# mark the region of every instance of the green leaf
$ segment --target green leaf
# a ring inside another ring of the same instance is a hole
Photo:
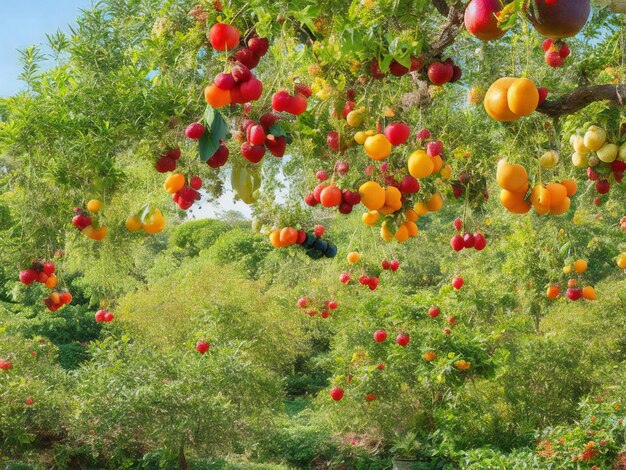
[[[220,145],[220,141],[224,140],[228,133],[228,127],[221,113],[208,106],[204,116],[207,121],[207,129],[199,140],[199,149],[200,159],[205,162],[216,152]],[[209,119],[210,117],[211,124],[209,125]]]
[[[208,129],[211,127],[215,118],[216,110],[209,105],[207,105],[203,117],[204,117],[205,125]]]
[[[268,128],[269,134],[270,134],[276,137],[285,136],[287,136],[287,134],[278,124],[274,124]]]

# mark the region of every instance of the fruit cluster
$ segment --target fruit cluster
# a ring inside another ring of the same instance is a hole
[[[0,358],[0,370],[11,370],[13,367],[13,363],[9,360],[2,358]]]
[[[302,309],[306,309],[306,313],[311,317],[315,316],[320,312],[321,317],[325,319],[330,316],[330,312],[338,308],[338,302],[333,300],[327,300],[323,302],[316,302],[309,299],[305,297],[301,297],[297,302],[297,306]]]
[[[98,323],[109,323],[113,321],[114,319],[114,314],[111,312],[107,311],[103,309],[101,309],[96,312],[95,317],[95,321]]]
[[[175,171],[177,166],[177,162],[180,158],[181,154],[180,148],[173,149],[168,149],[164,154],[160,156],[155,165],[156,170],[160,173],[165,173]]]
[[[577,167],[582,168],[586,167],[588,179],[595,182],[595,188],[599,195],[603,195],[609,192],[611,184],[611,179],[617,183],[621,183],[626,166],[626,141],[619,146],[608,141],[606,129],[592,124],[583,135],[577,134],[572,135],[569,140],[574,150],[572,157],[572,163]],[[598,197],[594,200],[598,205],[601,201]]]
[[[554,41],[553,39],[549,38],[542,43],[542,48],[545,53],[544,59],[547,65],[551,67],[556,68],[563,66],[565,60],[571,53],[570,49],[563,40]]]
[[[319,259],[323,257],[334,258],[337,253],[337,246],[322,239],[323,232],[318,228],[317,232],[308,232],[290,227],[283,227],[285,228],[275,230],[270,233],[269,238],[272,245],[277,248],[287,247],[296,244],[302,246],[306,251],[307,256],[313,259]]]
[[[399,77],[403,76],[411,72],[420,71],[423,67],[423,62],[422,57],[410,56],[410,60],[409,67],[404,66],[395,59],[389,64],[389,73],[394,76]],[[384,79],[388,74],[381,71],[380,65],[377,59],[372,59],[369,67],[372,78],[376,80]]]
[[[272,131],[283,134],[282,130],[278,127],[273,127],[280,118],[277,114],[270,112],[261,116],[258,123],[250,119],[244,120],[241,127],[243,134],[247,139],[241,143],[241,154],[249,161],[255,164],[260,162],[265,154],[266,148],[274,156],[279,158],[283,156],[285,152],[288,138],[284,135],[273,135]]]
[[[294,93],[290,94],[287,90],[280,90],[273,94],[271,103],[273,111],[282,112],[286,112],[290,114],[298,116],[307,110],[308,100],[312,93],[311,89],[307,86],[300,85],[296,85]]]
[[[89,238],[99,241],[105,238],[107,234],[107,229],[105,225],[99,225],[98,223],[94,223],[92,214],[95,215],[99,213],[102,205],[101,201],[94,199],[87,202],[86,209],[78,208],[74,208],[75,215],[72,220],[73,225]]]
[[[51,289],[55,288],[58,282],[58,278],[55,274],[55,264],[51,262],[47,262],[44,260],[37,259],[33,261],[31,268],[24,270],[19,273],[19,278],[22,283],[28,286],[36,282],[43,284],[48,288]]]
[[[430,64],[428,68],[428,78],[434,85],[441,86],[447,83],[455,83],[461,78],[462,74],[461,68],[455,64],[451,58],[447,58],[444,62],[435,61]]]
[[[465,248],[473,248],[478,251],[482,251],[486,246],[487,242],[486,239],[482,233],[477,231],[476,233],[467,232],[460,234],[463,227],[463,223],[461,219],[457,218],[453,223],[454,227],[458,233],[453,236],[450,241],[450,244],[454,251],[459,252]]]
[[[202,186],[202,181],[200,177],[195,176],[190,179],[188,185],[184,175],[180,173],[174,173],[167,177],[164,183],[164,188],[167,193],[173,195],[172,199],[182,210],[186,210],[192,207],[195,201],[200,200],[201,196],[198,190],[200,190]]]
[[[145,233],[152,234],[160,233],[166,226],[166,220],[158,208],[151,211],[141,211],[127,218],[125,224],[128,231],[138,231],[142,229]]]
[[[483,103],[485,110],[491,118],[499,122],[510,122],[533,113],[536,109],[547,98],[547,89],[543,88],[538,88],[529,80],[525,78],[504,77],[495,81],[489,88],[486,93]]]
[[[56,311],[63,306],[69,304],[72,300],[72,296],[70,292],[66,291],[59,292],[53,292],[47,297],[43,299],[43,301],[47,308],[52,312]]]
[[[587,300],[596,300],[596,293],[593,286],[586,286],[582,288],[577,288],[577,279],[573,278],[570,278],[567,283],[566,297],[570,300],[575,301],[583,298]],[[563,274],[570,274],[573,270],[578,274],[584,273],[588,267],[588,262],[582,259],[578,259],[570,265],[563,266]],[[557,284],[552,284],[547,289],[547,297],[550,299],[557,299],[561,294],[561,287]]]

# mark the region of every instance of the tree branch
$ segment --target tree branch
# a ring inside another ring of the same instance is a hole
[[[576,89],[571,92],[561,96],[557,99],[550,101],[546,101],[537,108],[538,112],[554,118],[574,113],[597,101],[611,101],[617,105],[624,106],[624,99],[626,96],[626,83],[619,85],[603,85],[583,86]]]
[[[446,2],[445,0],[432,0],[432,2],[434,6],[440,14],[446,17],[448,16],[449,11],[449,7]]]
[[[464,12],[467,5],[452,4],[449,8],[446,4],[447,11],[446,15],[448,20],[442,27],[438,37],[434,41],[430,43],[427,54],[431,57],[436,57],[440,55],[444,49],[451,45],[454,41],[457,35],[461,32],[464,21]],[[440,1],[445,5],[445,1],[441,0],[432,0],[436,8],[440,11]]]

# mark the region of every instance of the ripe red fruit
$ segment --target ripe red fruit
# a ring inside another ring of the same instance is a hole
[[[195,189],[193,190],[197,190],[201,189],[202,185],[202,180],[200,177],[196,176],[195,176],[191,178],[190,183],[191,188]]]
[[[494,40],[502,37],[505,33],[498,25],[496,14],[500,12],[501,8],[500,2],[496,0],[472,0],[467,6],[465,10],[464,20],[465,26],[470,34],[482,40]]]
[[[164,173],[174,171],[176,168],[176,161],[172,158],[165,156],[161,156],[157,161],[155,165],[156,170],[160,173]]]
[[[321,192],[329,185],[325,184],[321,183],[322,184],[318,184],[314,189],[313,193],[316,201],[319,203],[321,198]]]
[[[104,315],[104,322],[109,323],[112,321],[113,321],[114,317],[113,313],[109,312],[106,312]]]
[[[329,301],[327,305],[329,309],[333,310],[338,308],[338,302],[336,301]]]
[[[350,274],[346,272],[340,274],[339,279],[340,282],[346,284],[350,282]]]
[[[582,296],[582,289],[570,288],[568,288],[566,294],[569,299],[574,301],[579,300]]]
[[[207,165],[213,168],[217,168],[223,166],[227,160],[229,155],[229,151],[227,147],[222,143],[218,148],[214,154],[207,160]]]
[[[571,51],[567,44],[563,43],[562,44],[559,50],[559,55],[564,59],[568,57],[571,53]]]
[[[595,185],[596,189],[599,194],[605,194],[609,192],[610,188],[610,184],[608,180],[604,179],[601,179],[597,181]]]
[[[106,311],[102,309],[100,310],[98,310],[95,315],[95,321],[99,323],[105,322],[104,321],[104,317],[106,313]]]
[[[269,42],[267,38],[261,38],[256,36],[249,39],[247,44],[249,49],[256,55],[260,57],[264,56],[267,52],[269,48]]]
[[[179,159],[181,155],[181,151],[180,148],[175,148],[171,149],[168,149],[164,155],[175,160],[177,160]]]
[[[38,273],[34,270],[30,269],[28,270],[24,270],[19,273],[19,278],[22,283],[26,285],[30,285],[37,280],[38,276]]]
[[[48,279],[49,276],[43,272],[39,272],[37,278],[37,282],[41,283],[45,283]]]
[[[348,172],[350,167],[348,162],[338,160],[335,164],[335,171],[340,175],[344,175]]]
[[[379,283],[379,278],[377,277],[370,277],[369,280],[368,285],[370,290],[374,290],[378,287]]]
[[[338,209],[339,213],[346,215],[350,214],[353,210],[353,206],[344,201],[342,201],[339,206]]]
[[[73,217],[72,222],[74,226],[80,230],[81,230],[92,224],[92,218],[83,212],[81,211],[80,213]]]
[[[365,400],[369,402],[376,400],[377,396],[375,393],[369,393],[365,396]]]
[[[295,93],[298,94],[302,95],[306,98],[308,98],[312,95],[312,91],[310,87],[305,85],[296,85],[295,88]]]
[[[195,348],[200,354],[204,354],[207,352],[208,352],[210,346],[208,342],[199,340],[201,341],[197,341]]]
[[[386,259],[384,259],[381,264],[383,270],[387,270],[390,269],[390,262]]]
[[[548,95],[549,91],[547,88],[543,87],[539,87],[538,90],[539,94],[539,98],[538,105],[541,105],[546,99]]]
[[[306,231],[302,230],[298,230],[298,235],[295,243],[301,245],[306,241],[307,235]]]
[[[343,389],[338,387],[334,387],[331,391],[330,393],[331,397],[334,401],[339,401],[343,398],[344,394],[344,390]]]
[[[391,74],[395,76],[400,77],[408,73],[409,69],[398,62],[394,59],[390,64],[389,66],[389,70]]]
[[[450,245],[453,249],[453,250],[457,252],[461,251],[464,247],[464,242],[463,237],[459,234],[457,234],[452,237],[450,241]]]
[[[327,172],[323,170],[320,170],[316,172],[316,179],[319,181],[326,181],[328,178],[328,174]]]
[[[330,148],[335,151],[338,152],[340,151],[340,137],[338,132],[336,131],[332,131],[327,134],[327,143]]]
[[[308,104],[307,99],[304,95],[297,94],[291,98],[285,111],[291,114],[295,115],[299,115],[305,112],[307,108]]]
[[[416,137],[417,139],[422,140],[426,140],[430,138],[431,136],[431,134],[429,130],[427,129],[421,129],[421,130],[417,132]]]
[[[385,365],[384,363],[380,363],[378,364],[377,364],[376,368],[377,370],[381,370],[381,371],[385,369]]]
[[[4,359],[0,358],[0,370],[9,370],[13,368],[13,366],[12,362]]]
[[[316,237],[321,238],[325,232],[325,227],[322,225],[319,224],[314,227],[314,233]]]
[[[247,131],[247,138],[248,142],[252,145],[261,145],[265,144],[266,136],[264,128],[260,124],[256,124],[248,127],[246,133]]]
[[[454,83],[458,81],[462,76],[462,70],[459,66],[455,65],[453,65],[453,74],[451,80],[450,78],[450,83]]]
[[[319,204],[319,202],[315,197],[314,193],[310,193],[305,196],[304,201],[307,205],[313,207]]]
[[[410,175],[405,175],[401,181],[399,187],[400,192],[404,194],[410,194],[417,193],[420,189],[420,185],[417,179]]]
[[[31,406],[34,402],[33,398],[32,397],[28,397],[25,401],[25,403],[27,406]]]
[[[47,262],[43,264],[43,266],[42,271],[47,275],[49,276],[53,274],[55,271],[55,267],[54,263],[48,262]]]
[[[459,277],[454,277],[452,283],[453,288],[458,290],[462,288],[464,284],[464,282],[463,278]]]
[[[562,66],[564,61],[564,60],[559,54],[559,52],[555,51],[549,51],[545,53],[545,57],[544,57],[546,64],[550,66],[550,67],[557,68]]]
[[[59,297],[62,304],[66,305],[72,302],[72,296],[70,292],[66,291],[61,293],[60,293]]]
[[[359,283],[363,285],[368,285],[370,282],[370,277],[366,275],[361,275],[359,278]]]
[[[598,180],[599,177],[598,176],[594,169],[592,167],[588,167],[587,170],[588,179],[592,181],[594,181]]]
[[[192,140],[198,140],[204,133],[206,129],[204,125],[198,122],[194,122],[189,125],[186,129],[185,133],[186,137]]]
[[[440,86],[450,81],[453,76],[454,71],[452,65],[442,63],[437,61],[430,64],[428,71],[428,76],[431,82],[436,85]]]
[[[262,159],[265,153],[265,145],[251,145],[247,142],[244,142],[241,146],[241,152],[244,157],[245,158],[252,163],[259,163]]]
[[[446,327],[442,330],[444,334],[448,335],[452,333],[452,330],[450,328]]]
[[[473,234],[471,233],[465,233],[463,237],[463,241],[465,249],[466,248],[471,248],[475,246],[475,238]]]
[[[379,80],[385,78],[386,74],[384,74],[381,70],[377,59],[373,59],[370,63],[370,72],[372,76],[375,80]]]
[[[399,268],[400,264],[398,260],[392,260],[390,263],[390,267],[391,271],[397,271]]]
[[[387,332],[383,329],[379,329],[374,332],[373,337],[375,341],[380,343],[381,342],[385,341],[387,338]]]
[[[229,90],[233,88],[235,84],[235,79],[231,73],[220,73],[215,77],[214,82],[215,86],[221,89],[225,90]]]
[[[254,68],[259,64],[260,57],[256,56],[249,48],[245,47],[238,50],[229,60],[236,61],[241,63],[250,69]]]
[[[340,189],[335,185],[333,184],[326,187],[321,191],[320,196],[320,201],[323,206],[328,208],[337,206],[341,203],[342,199],[342,193]]]
[[[352,206],[359,204],[361,201],[361,194],[355,191],[351,191],[346,189],[342,193],[343,201]]]
[[[240,92],[244,102],[248,102],[257,100],[261,97],[263,89],[262,82],[253,75],[250,79],[240,84]]]
[[[275,137],[271,135],[266,136],[265,144],[272,155],[279,158],[285,154],[286,148],[286,138],[283,136]]]
[[[307,304],[308,306],[308,302],[307,298],[301,297],[303,298],[299,298],[297,302],[298,307],[302,308],[306,308]]]
[[[435,306],[431,306],[428,311],[428,315],[432,318],[434,318],[440,315],[440,310],[439,308]]]
[[[454,220],[453,225],[456,230],[459,231],[462,229],[462,220],[459,218],[458,218]]]
[[[374,170],[374,166],[373,165],[369,165],[365,167],[364,172],[367,175],[372,175],[372,174]]]
[[[453,196],[456,198],[460,198],[463,194],[464,192],[464,188],[459,182],[458,184],[454,183],[452,185]]]
[[[323,317],[324,319],[329,317],[330,315],[329,311],[327,310],[322,310],[321,315],[322,319]]]
[[[487,243],[486,239],[483,234],[482,234],[478,232],[474,233],[475,242],[474,247],[477,251],[481,251],[485,248]]]
[[[398,335],[396,339],[396,343],[401,346],[404,347],[409,343],[410,339],[408,334],[402,333]]]
[[[554,43],[554,41],[552,38],[548,38],[543,41],[542,46],[543,51],[546,52],[550,50]]]
[[[240,37],[240,33],[238,29],[230,25],[223,23],[215,23],[209,31],[209,39],[213,48],[219,51],[232,50],[236,48],[239,42]]]
[[[440,141],[436,141],[432,142],[427,143],[427,155],[431,157],[434,157],[440,155],[443,151],[443,143]]]
[[[273,110],[281,112],[286,111],[290,104],[292,98],[287,91],[281,90],[273,94],[272,99],[272,106]]]
[[[593,201],[595,205],[600,206],[602,202],[601,198],[597,197],[594,197]]]
[[[355,108],[356,104],[354,101],[347,101],[344,106],[344,107],[342,111],[342,118],[345,119],[346,119],[348,114]]]
[[[244,63],[237,62],[230,71],[236,83],[242,83],[246,82],[250,79],[252,75],[250,70]]]
[[[384,130],[384,134],[389,141],[393,145],[400,145],[405,143],[409,139],[411,130],[409,126],[403,122],[396,122],[388,125]]]
[[[458,325],[456,318],[454,316],[450,316],[446,318],[446,321],[453,327]]]
[[[272,112],[270,112],[263,114],[259,119],[259,123],[267,130],[280,119],[280,116]]]

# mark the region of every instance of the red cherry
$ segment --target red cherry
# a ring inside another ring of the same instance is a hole
[[[106,311],[102,309],[96,312],[95,317],[96,322],[100,323],[104,322],[104,317],[106,313]]]
[[[486,239],[483,234],[477,232],[475,233],[474,234],[474,238],[475,240],[474,247],[477,251],[481,251],[485,248],[487,243]]]
[[[34,270],[30,269],[28,270],[24,270],[19,273],[19,278],[22,283],[26,285],[30,285],[36,281],[38,277],[38,273]]]
[[[104,322],[109,323],[112,321],[113,321],[114,317],[113,313],[110,312],[106,312],[104,315]]]
[[[344,390],[343,389],[338,387],[335,387],[331,390],[330,394],[333,400],[335,401],[339,401],[343,398],[344,394]]]
[[[308,304],[308,302],[307,298],[303,298],[305,297],[298,299],[297,303],[298,307],[302,308],[306,308]]]
[[[409,343],[410,339],[408,334],[402,333],[398,335],[396,339],[396,343],[401,346],[404,347]]]
[[[238,29],[230,25],[223,23],[217,23],[213,25],[209,31],[209,39],[213,48],[219,51],[232,50],[236,48],[239,43],[240,33]]]
[[[400,264],[398,260],[392,260],[390,263],[390,269],[395,272],[396,271],[399,269]]]
[[[233,88],[235,84],[235,79],[231,73],[220,73],[215,77],[214,82],[215,86],[221,89],[225,90],[229,90]]]
[[[157,161],[155,165],[156,170],[160,173],[164,173],[174,171],[177,165],[175,160],[171,158],[166,156],[161,156]]]
[[[201,354],[205,354],[208,351],[210,346],[208,342],[200,340],[196,343],[195,349]]]
[[[454,277],[452,283],[453,288],[458,290],[462,288],[464,284],[464,282],[463,278],[459,277]]]
[[[406,143],[410,136],[411,131],[409,126],[403,122],[396,122],[388,125],[384,130],[384,134],[392,145],[400,145]]]
[[[33,398],[32,397],[28,397],[25,401],[25,403],[27,406],[31,406],[34,402]]]
[[[361,275],[359,278],[359,283],[363,285],[369,285],[370,281],[370,277],[366,275]]]
[[[373,337],[376,342],[381,343],[379,342],[384,342],[387,338],[387,332],[383,329],[379,329],[374,332]]]
[[[337,309],[338,307],[338,302],[336,301],[329,301],[328,304],[328,308],[332,310]]]
[[[446,327],[442,330],[444,334],[448,335],[452,333],[452,330],[450,328]]]
[[[319,181],[326,181],[328,178],[328,174],[327,172],[323,170],[320,170],[316,172],[316,179]]]
[[[450,243],[450,244],[454,251],[458,252],[462,250],[464,247],[464,243],[463,238],[461,235],[457,234],[451,238]]]
[[[319,204],[319,203],[318,199],[317,201],[314,194],[312,193],[310,193],[305,196],[304,201],[306,204],[312,207],[313,207]]]
[[[440,141],[435,141],[433,142],[429,142],[427,145],[427,152],[428,156],[433,157],[437,156],[442,154],[443,148],[443,143]]]
[[[466,233],[463,237],[463,241],[465,249],[466,248],[470,248],[474,247],[475,243],[475,238],[473,234],[471,233]]]
[[[191,178],[190,183],[191,188],[195,189],[193,190],[197,190],[201,189],[202,185],[202,180],[200,177],[196,176],[195,176]]]
[[[379,283],[379,278],[377,277],[371,277],[369,280],[368,287],[369,285],[370,290],[374,290],[378,287]]]
[[[198,122],[194,122],[189,125],[186,129],[185,133],[186,137],[192,140],[198,140],[204,133],[206,129],[204,125]]]
[[[552,46],[554,44],[554,40],[550,38],[543,40],[542,47],[543,51],[547,52]]]
[[[327,143],[330,148],[336,152],[340,152],[340,137],[338,132],[336,131],[332,131],[327,134]]]
[[[416,137],[417,139],[422,140],[426,140],[430,138],[431,136],[431,134],[429,130],[424,128],[417,132]]]
[[[386,259],[384,259],[381,264],[383,270],[387,270],[390,269],[390,262]]]
[[[216,151],[207,161],[207,165],[213,168],[217,168],[224,165],[228,159],[229,155],[229,150],[222,142]]]
[[[249,126],[246,131],[247,137],[248,142],[252,145],[265,145],[266,136],[264,128],[259,124],[255,124]]]
[[[412,194],[417,193],[420,189],[420,185],[417,179],[410,175],[405,175],[401,181],[399,186],[399,190],[404,194]]]
[[[549,91],[547,88],[543,87],[540,87],[537,89],[539,93],[539,98],[538,105],[541,105],[546,99],[549,93]]]
[[[432,63],[428,68],[428,76],[431,82],[436,85],[440,86],[450,81],[454,74],[453,66],[449,64],[445,64],[437,61]]]
[[[440,310],[439,308],[435,306],[431,306],[428,311],[428,315],[432,318],[434,318],[440,315]]]
[[[350,274],[345,272],[341,274],[340,273],[339,280],[340,282],[346,284],[350,282]]]

